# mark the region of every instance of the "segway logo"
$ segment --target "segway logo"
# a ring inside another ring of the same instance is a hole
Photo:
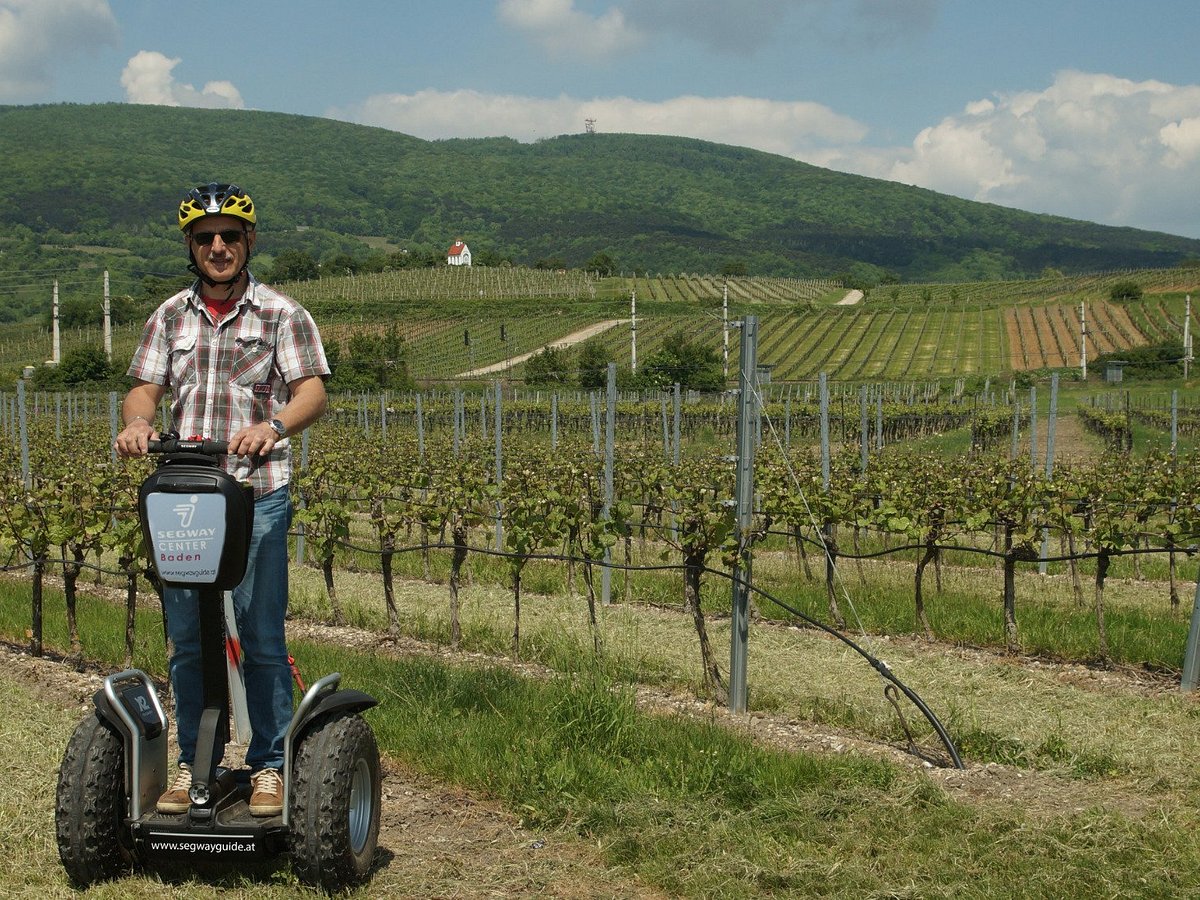
[[[161,578],[169,583],[206,584],[216,581],[224,542],[226,502],[222,494],[194,494],[182,499],[178,494],[154,493],[146,496],[146,512],[153,544],[155,564]]]
[[[180,516],[180,529],[186,529],[190,526],[196,510],[195,502],[189,502],[174,506],[174,512]]]

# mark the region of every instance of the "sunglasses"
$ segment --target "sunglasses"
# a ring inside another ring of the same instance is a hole
[[[202,246],[207,246],[211,245],[218,234],[221,238],[223,243],[230,244],[240,241],[244,235],[243,229],[225,229],[227,230],[215,231],[193,232],[190,237],[194,242]]]

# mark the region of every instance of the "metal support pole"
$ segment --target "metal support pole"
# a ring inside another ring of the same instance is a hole
[[[22,483],[27,490],[32,487],[29,449],[27,411],[26,406],[25,384],[23,380],[17,380],[17,407],[22,479]]]
[[[611,516],[614,488],[614,458],[616,395],[616,363],[609,362],[607,370],[604,475],[604,504],[602,515],[606,520]],[[611,546],[606,546],[601,577],[602,606],[611,604],[611,571],[612,555]]]
[[[1198,578],[1185,653],[1184,663],[1181,680],[1181,691],[1194,691],[1200,678],[1200,654],[1198,650],[1200,646],[1200,580]]]
[[[1037,390],[1036,386],[1030,386],[1030,463],[1032,468],[1036,469],[1038,456],[1037,417]]]
[[[495,479],[497,487],[496,546],[497,551],[503,552],[504,548],[502,489],[503,466],[502,457],[502,388],[500,380],[495,380],[494,385],[494,420],[495,460]]]
[[[755,387],[758,321],[756,316],[745,316],[742,325],[742,341],[739,368],[739,400],[735,492],[736,513],[735,520],[735,533],[738,546],[742,552],[733,566],[731,628],[729,706],[734,713],[745,713],[747,709],[747,671],[749,604],[751,565],[748,543],[752,530],[753,494],[753,465],[755,438],[752,427],[752,419],[757,398]]]
[[[119,425],[118,409],[119,405],[119,397],[117,392],[109,392],[109,413],[110,435],[111,461],[116,462],[117,458],[115,445],[116,437],[120,430]]]
[[[830,488],[831,474],[829,419],[829,392],[827,376],[825,372],[820,372],[819,377],[820,432],[822,479],[823,490],[827,492]]]
[[[1047,438],[1045,468],[1045,476],[1048,481],[1052,479],[1055,445],[1058,392],[1059,382],[1059,374],[1055,372],[1052,376],[1049,416],[1047,424]],[[1042,540],[1039,565],[1039,574],[1046,575],[1048,566],[1046,559],[1049,554],[1049,528],[1043,528]]]
[[[867,388],[864,384],[860,389],[860,460],[861,472],[865,474],[868,466],[868,450],[869,428]]]
[[[680,463],[681,453],[681,387],[679,383],[673,384],[673,461],[676,466]]]
[[[1171,395],[1171,454],[1173,458],[1177,455],[1178,421],[1178,389],[1173,389]]]

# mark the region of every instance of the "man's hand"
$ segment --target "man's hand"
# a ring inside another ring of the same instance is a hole
[[[236,433],[228,442],[228,452],[233,455],[244,456],[267,456],[281,439],[269,422],[263,422],[245,428]]]
[[[113,446],[119,457],[127,458],[138,457],[146,455],[149,441],[159,439],[160,435],[150,422],[139,416],[133,419],[117,436]]]

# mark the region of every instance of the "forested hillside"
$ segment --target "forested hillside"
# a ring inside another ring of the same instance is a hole
[[[394,132],[322,119],[253,111],[207,110],[109,104],[0,107],[0,312],[18,303],[11,285],[50,275],[109,268],[121,293],[131,293],[145,273],[179,274],[184,263],[171,215],[183,187],[216,178],[241,183],[257,198],[262,216],[260,249],[268,259],[285,250],[302,250],[319,261],[378,248],[437,254],[456,238],[467,240],[478,258],[529,265],[549,261],[580,267],[596,253],[607,253],[620,269],[656,272],[717,272],[730,265],[749,274],[915,280],[963,280],[1027,276],[1051,268],[1067,272],[1170,266],[1200,255],[1198,240],[1038,215],[953,198],[930,191],[826,170],[762,152],[677,137],[576,133],[525,145],[509,139],[425,141]]]

